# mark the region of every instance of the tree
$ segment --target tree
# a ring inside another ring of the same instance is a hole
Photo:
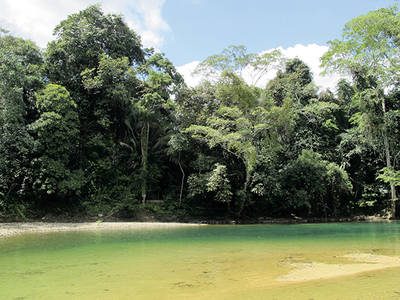
[[[181,180],[179,195],[179,205],[180,207],[182,203],[184,186],[186,175],[183,167],[181,155],[183,151],[184,152],[187,151],[189,147],[189,142],[186,135],[184,135],[180,132],[178,132],[172,135],[171,135],[170,139],[168,143],[169,148],[168,149],[168,153],[174,162],[176,162],[178,165],[182,175]]]
[[[208,126],[195,125],[191,125],[186,131],[194,137],[204,141],[211,148],[218,146],[240,160],[244,167],[245,178],[240,199],[237,199],[238,204],[237,213],[239,216],[246,203],[246,195],[256,161],[257,153],[256,147],[252,143],[252,139],[254,130],[254,126],[243,114],[237,107],[230,108],[228,107],[221,107],[214,116],[209,119]],[[218,172],[222,172],[220,167]]]
[[[127,26],[120,15],[104,15],[98,5],[93,5],[77,13],[73,14],[63,21],[55,28],[54,33],[57,38],[49,43],[46,50],[46,64],[47,76],[55,83],[62,84],[70,91],[74,93],[78,91],[81,85],[81,73],[87,69],[97,68],[102,56],[110,57],[114,59],[123,57],[127,57],[129,65],[140,64],[144,59],[144,54],[141,48],[140,40],[136,33]]]
[[[270,154],[278,152],[285,141],[285,136],[289,134],[293,127],[293,123],[294,117],[289,105],[268,110],[260,106],[246,114],[235,106],[231,107],[221,106],[208,120],[206,125],[192,125],[185,130],[195,138],[200,140],[208,145],[210,149],[219,147],[241,163],[240,172],[243,176],[242,185],[233,204],[237,206],[234,212],[238,217],[248,203],[248,199],[251,193],[258,194],[263,194],[269,191],[260,191],[266,187],[260,182],[260,178],[253,178],[254,173],[258,164],[262,161],[262,157],[268,152]],[[227,173],[234,173],[233,169]]]
[[[393,169],[384,168],[383,167],[382,172],[378,177],[378,178],[386,183],[390,183],[391,182],[396,186],[400,186],[400,171],[393,170]]]
[[[369,86],[368,90],[364,90],[364,98],[366,97],[380,103],[380,114],[382,114],[382,120],[379,125],[378,130],[383,142],[383,150],[386,162],[386,168],[391,169],[393,165],[391,150],[391,144],[390,137],[388,133],[388,111],[385,94],[397,85],[400,72],[399,64],[400,60],[400,15],[398,6],[393,6],[389,8],[383,8],[355,18],[346,24],[343,31],[342,40],[338,40],[330,41],[330,48],[326,54],[322,57],[322,65],[328,70],[337,70],[346,71],[352,73],[362,70],[366,73],[364,78],[373,77],[376,85]],[[390,182],[391,194],[391,200],[390,215],[395,218],[396,210],[396,190],[394,182]],[[359,122],[359,126],[369,126],[364,122]]]
[[[194,174],[190,175],[188,181],[190,188],[190,196],[193,197],[198,194],[200,195],[204,195],[204,190],[209,193],[212,192],[214,193],[214,198],[217,202],[230,204],[233,195],[230,181],[228,177],[227,170],[227,166],[217,163],[215,163],[212,170],[209,172],[201,174]]]
[[[36,150],[40,156],[32,161],[35,169],[35,177],[34,186],[40,196],[41,192],[48,195],[54,195],[56,199],[62,199],[68,196],[79,195],[81,186],[85,183],[83,172],[76,161],[78,149],[79,125],[78,115],[76,111],[77,105],[71,98],[69,93],[64,87],[53,84],[48,84],[45,88],[37,93],[37,98],[36,103],[40,117],[35,122],[30,125],[30,129],[36,133],[38,145]]]
[[[27,130],[28,123],[32,121],[36,113],[34,108],[35,96],[35,91],[42,86],[41,71],[43,61],[39,48],[30,41],[28,41],[8,35],[0,36],[0,151],[1,155],[0,160],[0,210],[8,207],[9,211],[13,211],[15,207],[21,216],[23,213],[19,207],[27,199],[30,192],[30,184],[32,181],[32,175],[30,163],[33,153],[34,140]]]
[[[160,148],[167,152],[167,144],[172,132],[171,128],[173,115],[172,113],[174,106],[170,98],[173,95],[177,93],[183,83],[183,79],[169,60],[165,58],[163,54],[157,53],[150,51],[144,64],[138,69],[138,73],[143,79],[143,89],[140,97],[134,106],[138,114],[137,125],[138,129],[138,140],[140,144],[141,162],[141,186],[142,204],[144,205],[148,196],[148,182],[150,178],[149,165],[151,150],[155,151]],[[149,139],[152,135],[153,140]]]
[[[279,70],[275,78],[268,82],[266,89],[268,96],[272,97],[276,105],[281,106],[285,99],[289,99],[299,106],[306,105],[311,99],[316,97],[316,88],[312,81],[312,74],[310,69],[304,62],[297,58],[296,58],[286,61],[285,67],[283,71]]]
[[[59,24],[54,31],[57,38],[49,43],[45,53],[46,61],[46,76],[53,83],[58,84],[66,88],[76,102],[80,126],[80,151],[79,156],[84,168],[92,161],[116,152],[118,145],[117,139],[124,135],[121,124],[129,112],[132,98],[138,97],[140,83],[134,71],[129,69],[137,66],[143,63],[145,54],[141,47],[140,39],[134,31],[130,29],[119,15],[104,14],[96,4],[70,16]]]
[[[352,186],[348,177],[347,173],[334,163],[323,160],[321,155],[311,150],[303,150],[296,160],[290,162],[283,172],[283,178],[282,189],[285,203],[283,204],[287,209],[304,216],[319,216],[324,215],[326,218],[328,215],[335,216],[340,208],[344,212],[346,204],[345,201],[351,192]]]
[[[51,83],[60,85],[66,89],[76,104],[76,111],[78,115],[79,134],[77,160],[80,169],[84,171],[86,184],[81,189],[87,203],[95,204],[114,203],[129,197],[124,193],[131,188],[131,184],[126,184],[132,172],[132,164],[120,163],[136,155],[123,146],[120,142],[128,142],[131,138],[129,129],[126,125],[126,121],[130,118],[134,102],[140,98],[144,87],[138,76],[137,69],[145,61],[145,52],[141,47],[140,39],[136,33],[128,27],[120,15],[103,14],[99,6],[93,5],[84,10],[71,15],[60,23],[55,29],[56,39],[48,44],[45,54],[45,66],[46,76]]]
[[[207,57],[204,61],[199,64],[195,71],[195,73],[203,74],[209,81],[211,78],[218,79],[223,72],[226,71],[231,72],[244,79],[245,74],[250,77],[250,84],[255,86],[263,76],[267,74],[271,70],[280,68],[284,59],[281,52],[279,50],[275,50],[259,54],[251,53],[247,53],[247,48],[243,45],[236,46],[232,45],[223,50],[221,54],[218,54]]]
[[[295,153],[300,153],[302,148],[303,149],[307,148],[323,154],[324,158],[333,161],[336,155],[335,148],[339,141],[339,135],[341,131],[340,125],[338,121],[338,115],[340,111],[340,107],[335,103],[324,101],[313,100],[307,105],[298,110],[298,118],[296,123],[295,138],[292,144]]]
[[[249,87],[241,78],[234,73],[228,71],[224,71],[221,75],[218,81],[215,86],[215,96],[217,101],[223,106],[234,107],[238,107],[242,111],[246,113],[256,106],[257,101],[262,99],[262,96],[256,88]]]

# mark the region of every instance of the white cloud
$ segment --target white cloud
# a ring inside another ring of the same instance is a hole
[[[193,87],[197,86],[203,80],[203,76],[194,74],[193,73],[196,68],[200,62],[198,61],[194,61],[187,64],[180,66],[176,68],[179,73],[183,76],[185,81],[188,86]]]
[[[329,88],[331,91],[335,91],[337,83],[343,76],[339,74],[334,73],[323,76],[320,74],[323,70],[320,66],[321,62],[320,59],[324,53],[328,50],[328,47],[315,44],[311,44],[307,45],[298,44],[294,46],[286,49],[281,48],[283,47],[277,48],[282,51],[283,55],[289,58],[293,58],[297,57],[306,63],[310,68],[313,74],[314,82],[321,90]]]
[[[69,15],[85,8],[92,4],[100,3],[105,13],[113,13],[122,14],[129,26],[141,35],[143,45],[146,47],[159,47],[163,44],[162,32],[169,31],[169,25],[162,19],[161,11],[165,0],[105,0],[101,1],[91,0],[70,0],[66,1],[58,0],[0,0],[1,4],[0,27],[10,30],[12,34],[33,40],[41,47],[45,47],[48,41],[55,38],[52,36],[53,28]]]
[[[327,89],[329,88],[331,91],[335,91],[338,80],[343,77],[342,75],[333,73],[322,76],[320,72],[324,71],[320,68],[320,59],[324,53],[328,50],[328,47],[315,44],[306,45],[298,44],[292,47],[284,48],[280,47],[278,48],[286,58],[293,58],[297,57],[306,63],[310,68],[314,76],[314,81],[320,90]],[[198,64],[199,62],[195,61],[176,68],[184,77],[187,84],[192,87],[199,84],[203,78],[199,75],[193,75],[192,73]],[[257,86],[264,88],[269,81],[275,77],[277,70],[272,70],[266,74],[257,82]],[[243,70],[242,75],[245,81],[250,84],[252,83],[251,68]],[[274,50],[275,49],[271,49],[260,52],[260,54]]]

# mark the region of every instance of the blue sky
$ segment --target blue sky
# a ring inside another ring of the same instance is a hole
[[[245,44],[250,52],[258,53],[279,47],[287,57],[298,57],[306,62],[312,69],[316,83],[323,88],[334,88],[338,76],[324,78],[320,76],[319,58],[327,48],[327,41],[340,37],[344,24],[353,18],[369,11],[394,4],[396,0],[339,0],[333,1],[309,0],[143,0],[0,0],[0,26],[9,30],[15,35],[31,39],[44,48],[48,41],[52,39],[52,31],[56,25],[70,14],[77,12],[94,3],[100,3],[105,13],[122,13],[128,25],[141,35],[143,46],[154,47],[165,53],[183,75],[190,85],[195,85],[201,79],[192,77],[191,72],[199,62],[208,56],[220,52],[229,45]]]
[[[359,15],[378,8],[389,6],[395,2],[386,0],[340,0],[332,1],[310,0],[283,0],[277,1],[249,0],[245,1],[223,0],[167,0],[164,5],[162,13],[165,20],[169,25],[170,30],[165,36],[164,43],[161,48],[174,63],[178,65],[184,64],[194,60],[201,60],[212,54],[218,53],[227,46],[242,44],[246,45],[251,52],[259,52],[264,50],[281,46],[285,48],[297,44],[313,44],[326,45],[326,41],[340,37],[344,24],[351,19]]]

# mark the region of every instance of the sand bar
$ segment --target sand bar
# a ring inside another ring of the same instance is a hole
[[[201,226],[205,224],[181,223],[167,223],[145,222],[102,222],[80,223],[53,223],[33,222],[31,223],[0,223],[0,238],[12,236],[24,233],[39,233],[50,232],[73,231],[107,230],[138,229],[152,229],[171,228],[195,226]]]
[[[400,257],[396,257],[380,255],[376,255],[365,253],[351,253],[340,257],[349,259],[349,263],[333,264],[329,264],[317,262],[303,263],[294,263],[290,264],[295,268],[288,273],[288,274],[278,277],[276,281],[291,282],[297,282],[332,278],[342,276],[354,275],[359,273],[380,270],[388,268],[400,267]]]

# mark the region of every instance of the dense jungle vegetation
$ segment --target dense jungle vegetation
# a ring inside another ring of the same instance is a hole
[[[400,12],[397,6],[381,9],[358,17],[345,24],[342,38],[329,42],[330,48],[321,61],[327,71],[342,71],[350,80],[340,79],[336,91],[318,91],[309,67],[299,59],[286,59],[278,50],[261,55],[246,52],[245,46],[232,46],[202,62],[197,69],[207,80],[195,88],[188,87],[173,65],[162,53],[142,47],[140,37],[125,24],[121,16],[104,14],[99,6],[91,6],[61,22],[54,30],[55,38],[42,51],[31,41],[11,36],[3,29],[0,36],[0,218],[40,218],[48,214],[68,216],[138,218],[143,214],[152,214],[161,219],[256,219],[260,217],[338,217],[359,214],[379,214],[394,217],[396,213],[396,186],[400,185],[400,172],[398,168],[400,127]],[[262,76],[274,67],[279,69],[275,78],[263,88],[255,86]],[[245,70],[251,70],[252,84],[247,84],[242,75]],[[164,200],[156,204],[150,200]]]

